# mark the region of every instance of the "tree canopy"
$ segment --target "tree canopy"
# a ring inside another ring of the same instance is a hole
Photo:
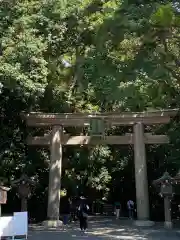
[[[0,0],[0,107],[1,111],[0,176],[10,180],[18,177],[23,171],[37,180],[36,196],[30,200],[38,205],[46,204],[43,200],[47,193],[49,158],[49,153],[47,149],[27,147],[25,140],[28,134],[37,130],[27,128],[20,118],[20,112],[25,111],[66,112],[143,111],[153,109],[180,108],[180,3],[175,1],[139,0],[86,0],[82,1],[76,0],[15,0],[11,1]],[[115,193],[117,189],[121,189],[121,196],[126,195],[123,199],[127,198],[130,187],[134,195],[134,178],[133,153],[131,146],[123,147],[96,146],[85,148],[64,148],[63,176],[62,187],[72,195],[76,195],[80,191],[92,192],[98,197],[106,196],[112,200],[116,198]],[[167,169],[170,173],[175,174],[179,168],[180,134],[179,115],[165,126],[148,127],[147,131],[169,134],[171,144],[164,146],[147,146],[148,171],[149,182],[157,178]],[[128,127],[111,129],[112,133],[120,134],[124,131],[132,131]],[[15,196],[12,192],[12,198],[7,206],[8,210],[12,204]],[[76,133],[78,129],[66,129]],[[155,196],[152,189],[151,195]]]

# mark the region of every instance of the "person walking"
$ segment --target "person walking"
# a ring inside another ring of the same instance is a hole
[[[133,219],[134,215],[134,202],[132,200],[128,200],[127,205],[129,216],[130,219]]]
[[[88,216],[89,206],[86,204],[85,199],[84,197],[81,197],[81,201],[79,206],[78,209],[79,214],[77,215],[79,215],[80,227],[81,231],[86,231],[88,227]]]
[[[63,212],[63,221],[64,225],[67,225],[69,220],[70,210],[70,201],[71,200],[67,199],[64,205]]]
[[[76,212],[77,209],[75,201],[74,202],[72,198],[70,206],[70,220],[71,222],[75,222],[76,220],[76,216],[77,210]]]
[[[120,213],[121,205],[119,201],[118,201],[116,202],[115,203],[115,209],[116,219],[119,219],[120,215]]]

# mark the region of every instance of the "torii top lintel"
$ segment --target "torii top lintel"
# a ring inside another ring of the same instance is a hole
[[[105,121],[105,123],[110,124],[115,126],[122,125],[132,125],[138,122],[142,122],[142,123],[147,125],[162,124],[168,123],[170,121],[170,117],[174,117],[178,114],[179,110],[177,109],[167,109],[165,110],[161,110],[142,112],[116,112],[94,113],[46,113],[38,112],[22,113],[22,118],[25,119],[28,126],[35,126],[39,127],[48,126],[58,125],[69,126],[80,126],[89,125],[91,118],[96,118],[101,119]]]

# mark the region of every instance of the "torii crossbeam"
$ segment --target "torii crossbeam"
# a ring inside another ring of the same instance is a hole
[[[128,133],[123,136],[107,136],[104,138],[99,138],[91,136],[71,136],[68,134],[63,134],[61,144],[64,145],[125,145],[134,144],[134,134],[128,134]],[[48,135],[32,137],[29,136],[27,139],[27,144],[29,145],[44,146],[50,146],[51,142],[52,135],[48,133]],[[145,133],[144,136],[144,143],[147,144],[162,144],[169,143],[169,139],[167,135],[153,135],[150,133]]]

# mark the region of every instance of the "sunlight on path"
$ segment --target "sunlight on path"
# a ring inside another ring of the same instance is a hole
[[[108,219],[103,219],[99,221],[90,221],[89,226],[87,233],[82,233],[79,229],[77,224],[70,226],[63,228],[65,229],[53,230],[45,230],[36,228],[36,230],[31,231],[29,234],[28,240],[85,240],[117,240],[115,239],[124,240],[168,240],[166,239],[173,240],[180,240],[180,232],[176,231],[166,231],[163,229],[155,229],[149,228],[143,229],[139,229],[133,226],[132,222],[126,221],[125,223],[120,221],[116,222],[111,219],[107,220]]]

